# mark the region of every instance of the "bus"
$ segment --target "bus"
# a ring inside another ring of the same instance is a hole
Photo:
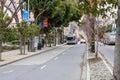
[[[76,36],[72,35],[68,35],[66,38],[66,43],[69,44],[77,44],[77,40]]]

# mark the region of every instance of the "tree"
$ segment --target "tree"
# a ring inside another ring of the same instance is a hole
[[[52,27],[51,26],[53,27],[54,26],[58,28],[59,27],[61,27],[62,31],[59,35],[62,36],[61,38],[60,40],[63,40],[63,35],[62,35],[63,33],[63,29],[65,25],[67,27],[69,23],[69,22],[74,21],[78,21],[80,19],[81,15],[79,12],[78,8],[71,2],[64,1],[58,0],[56,1],[54,1],[50,3],[49,4],[48,6],[50,7],[44,12],[45,13],[41,15],[44,17],[45,16],[46,18],[47,16],[49,20],[49,24],[52,25],[48,27]]]
[[[34,46],[34,40],[35,36],[38,36],[40,31],[40,28],[34,23],[32,23],[32,25],[31,23],[27,29],[29,29],[27,31],[28,43],[29,44],[28,47],[29,49],[27,50],[31,51],[35,51]]]
[[[119,77],[120,73],[120,22],[119,24],[120,20],[120,0],[118,0],[117,4],[118,2],[118,8],[117,15],[116,24],[117,28],[116,35],[115,50],[114,59],[114,76],[116,80],[120,80],[120,75]]]
[[[19,4],[18,4],[18,6],[15,6],[14,1],[13,0],[10,0],[8,3],[7,0],[0,0],[0,21],[1,23],[0,23],[0,31],[1,33],[0,33],[0,37],[1,39],[0,39],[0,59],[1,59],[1,52],[2,52],[2,41],[4,37],[3,37],[3,34],[5,34],[6,31],[10,24],[11,24],[12,21],[13,21],[14,17],[16,22],[18,22],[20,20],[18,19],[18,15],[17,14],[20,11],[20,9],[23,3],[23,1],[20,0],[18,1]],[[12,15],[10,18],[9,15],[7,13],[9,11]],[[13,6],[13,8],[10,8],[10,6]],[[7,4],[7,5],[6,5]],[[13,8],[14,8],[14,9]]]
[[[120,22],[119,24],[120,20],[120,0],[98,0],[99,5],[102,6],[101,9],[97,9],[99,8],[96,6],[97,10],[99,10],[100,14],[99,12],[98,15],[102,15],[104,18],[106,16],[105,12],[107,11],[111,11],[109,10],[113,11],[111,9],[111,7],[116,7],[118,5],[117,17],[116,21],[117,29],[116,36],[115,49],[114,64],[114,74],[115,80],[120,80],[120,75],[119,77],[120,73]],[[89,1],[89,4],[93,4],[94,3],[93,0],[88,0],[86,1],[84,1],[88,3],[88,1]],[[107,4],[113,4],[108,7],[106,8],[103,7]],[[86,8],[86,10],[82,12],[90,12],[90,10]],[[115,13],[113,12],[111,12],[111,16],[112,15]],[[85,6],[84,3],[83,5]],[[90,5],[89,7],[91,7]]]
[[[94,54],[95,50],[95,36],[94,33],[95,35],[94,31],[95,21],[97,19],[94,19],[100,16],[102,16],[102,18],[103,18],[107,17],[107,13],[108,11],[112,14],[110,15],[114,15],[113,12],[110,12],[112,8],[112,6],[115,6],[116,2],[116,0],[88,0],[82,1],[84,0],[79,0],[79,4],[80,2],[79,7],[81,13],[86,15],[89,16],[87,20],[91,21],[90,22],[89,26],[90,26],[92,30],[91,33],[92,33],[91,36],[91,42],[90,40],[91,44],[91,52],[93,52]],[[107,4],[108,4],[108,7],[107,5],[105,9],[105,5]],[[87,23],[86,21],[85,23]],[[113,5],[110,5],[111,4]]]
[[[32,23],[33,24],[29,24],[25,21],[20,22],[22,23],[17,23],[17,27],[18,31],[20,34],[20,52],[21,54],[25,54],[25,49],[26,41],[29,37],[29,42],[31,43],[30,46],[27,46],[31,48],[28,48],[31,50],[29,51],[34,51],[34,37],[39,34],[40,29],[39,28],[36,24]],[[29,44],[29,43],[28,42],[28,44]]]
[[[44,0],[46,1],[40,0],[35,0],[37,1],[33,0],[30,0],[30,10],[32,10],[35,14],[36,22],[35,20],[36,24],[39,24],[39,22],[44,22],[42,21],[46,18],[48,18],[49,27],[43,29],[42,27],[41,31],[44,31],[44,33],[48,34],[53,30],[51,29],[55,26],[56,27],[60,26],[59,27],[62,25],[63,26],[67,26],[70,21],[77,20],[80,18],[79,10],[77,8],[74,3],[66,1],[67,0]],[[26,2],[28,1],[26,0],[25,0]]]
[[[28,26],[27,22],[23,21],[21,23],[17,23],[17,27],[18,31],[20,34],[20,53],[21,55],[25,54],[25,41],[27,36]]]
[[[0,6],[0,60],[2,60],[1,54],[2,52],[2,48],[3,36],[5,35],[3,35],[6,28],[6,23],[7,25],[10,20],[10,18],[7,14],[6,16],[3,10],[2,6]]]

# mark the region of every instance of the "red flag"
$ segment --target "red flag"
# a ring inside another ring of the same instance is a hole
[[[43,27],[48,27],[48,18],[46,18],[43,22]]]

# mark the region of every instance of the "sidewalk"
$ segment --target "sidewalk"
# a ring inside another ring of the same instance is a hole
[[[82,66],[82,71],[81,80],[114,80],[113,73],[113,69],[112,68],[105,59],[100,53],[98,53],[98,57],[96,59],[95,57],[95,53],[90,53],[90,51],[88,49],[87,47],[86,52],[84,56],[84,60]]]
[[[47,47],[40,49],[42,50],[37,50],[34,52],[28,52],[26,48],[26,54],[24,55],[20,55],[20,50],[15,50],[4,52],[2,52],[2,61],[0,61],[0,67],[1,67],[8,64],[21,60],[25,58],[31,57],[32,56],[37,55],[42,53],[56,48],[60,46],[63,46],[61,45],[56,45],[58,46]]]

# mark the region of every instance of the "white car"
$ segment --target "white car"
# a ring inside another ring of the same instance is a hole
[[[104,44],[115,44],[115,34],[111,34],[113,33],[109,34],[109,36],[105,38],[104,37],[104,42],[103,40]]]
[[[86,40],[84,39],[80,39],[80,43],[86,43]]]

